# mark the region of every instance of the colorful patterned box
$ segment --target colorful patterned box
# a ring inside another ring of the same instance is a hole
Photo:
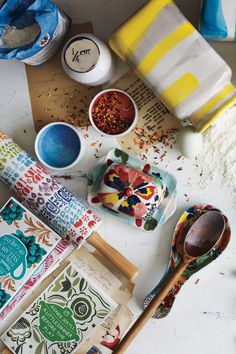
[[[89,173],[88,198],[89,204],[95,208],[105,211],[138,228],[144,231],[153,231],[160,225],[164,224],[173,214],[176,208],[176,189],[177,181],[170,173],[154,165],[150,165],[143,161],[117,148],[112,148],[103,159],[102,157]]]
[[[109,313],[116,308],[117,304],[112,300],[95,288],[84,276],[76,265],[70,263],[60,275],[45,290],[11,327],[5,332],[1,338],[6,345],[15,353],[19,353],[23,354],[30,353],[45,353],[50,354],[73,353],[80,345],[94,330],[96,326],[103,322]]]
[[[0,310],[1,312],[35,272],[42,263],[55,248],[62,238],[49,228],[30,212],[12,197],[0,211]]]
[[[68,244],[65,240],[61,239],[57,245],[47,257],[44,261],[37,269],[25,284],[18,292],[0,314],[0,327],[2,327],[3,321],[5,326],[5,322],[7,317],[11,315],[16,306],[20,305],[20,304],[26,297],[31,295],[34,290],[45,277],[52,271],[56,264],[68,255],[74,250],[74,245]]]

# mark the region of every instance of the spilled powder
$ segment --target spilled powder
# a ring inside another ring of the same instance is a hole
[[[221,187],[227,187],[232,193],[233,199],[236,199],[236,106],[223,116],[218,119],[203,135],[203,149],[197,159],[197,168],[201,175],[200,186],[203,189],[207,188],[216,178],[220,183]]]

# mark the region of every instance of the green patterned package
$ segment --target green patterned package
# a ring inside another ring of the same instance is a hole
[[[27,354],[26,353],[48,354],[73,353],[80,345],[106,317],[117,305],[113,300],[99,290],[86,279],[77,266],[71,263],[45,290],[11,327],[5,332],[1,338],[6,345],[15,353]]]
[[[10,198],[0,211],[0,314],[5,309],[10,302],[30,278],[34,274],[39,270],[41,265],[56,247],[62,238],[30,212],[14,198]]]

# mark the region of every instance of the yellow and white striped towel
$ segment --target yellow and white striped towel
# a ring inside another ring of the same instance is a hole
[[[232,74],[231,69],[189,22],[171,0],[149,0],[147,4],[119,28],[112,36],[109,42],[111,47],[121,59],[128,62],[136,72],[172,112],[180,119],[189,119],[198,131],[204,131],[224,110],[236,104],[236,89],[230,82]]]

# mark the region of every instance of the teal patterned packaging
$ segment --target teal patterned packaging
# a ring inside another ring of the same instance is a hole
[[[26,354],[30,353],[45,354],[53,354],[74,353],[80,345],[94,330],[117,306],[113,300],[99,290],[86,279],[77,266],[70,263],[59,275],[41,294],[12,326],[0,337],[13,353],[17,353]]]
[[[35,272],[45,259],[57,245],[61,241],[61,237],[58,235],[13,198],[10,198],[0,211],[0,312],[2,312],[7,305]]]

